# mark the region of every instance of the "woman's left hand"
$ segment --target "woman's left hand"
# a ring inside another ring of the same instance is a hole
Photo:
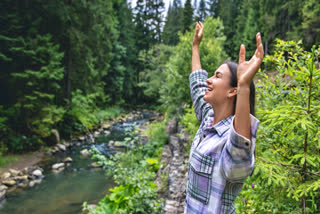
[[[257,49],[256,49],[255,53],[249,61],[245,61],[245,46],[242,44],[240,48],[239,57],[239,62],[237,72],[238,86],[250,86],[250,84],[258,70],[262,62],[264,54],[263,46],[261,41],[261,37],[260,33],[256,33],[256,45]]]

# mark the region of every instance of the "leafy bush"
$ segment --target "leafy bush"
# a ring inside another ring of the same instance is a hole
[[[107,175],[112,176],[118,186],[110,189],[110,194],[106,195],[104,199],[101,200],[95,210],[89,209],[90,213],[121,213],[125,214],[130,213],[161,213],[161,200],[158,199],[157,188],[154,182],[156,173],[160,166],[160,157],[162,150],[162,146],[166,143],[168,138],[165,133],[165,122],[152,124],[147,133],[149,137],[149,143],[145,144],[141,144],[134,131],[132,131],[130,137],[125,138],[125,143],[134,142],[135,147],[123,153],[118,153],[108,158],[102,155],[94,148],[92,148],[94,155],[92,156],[100,161],[98,162],[103,164]],[[84,204],[85,209],[88,209],[85,202]]]
[[[320,207],[320,175],[319,171],[320,159],[319,155],[320,143],[320,133],[319,80],[320,76],[319,59],[320,48],[313,47],[312,52],[302,50],[301,42],[285,41],[277,40],[274,54],[265,57],[265,61],[268,71],[276,71],[272,77],[262,73],[263,78],[258,83],[258,117],[262,122],[259,128],[256,150],[256,162],[253,176],[249,178],[237,200],[237,208],[240,213],[319,213]],[[254,188],[250,187],[254,183]]]

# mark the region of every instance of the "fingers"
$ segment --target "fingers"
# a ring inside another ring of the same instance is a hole
[[[199,21],[198,23],[199,23],[202,28],[203,28],[203,26],[202,22]]]
[[[243,44],[240,46],[239,57],[239,64],[245,61],[245,46]]]
[[[256,45],[257,49],[255,53],[255,55],[261,59],[263,58],[264,52],[262,43],[261,39],[261,35],[260,32],[256,34]]]
[[[199,33],[199,36],[202,36],[203,32],[203,28],[202,24],[199,25],[201,25]]]

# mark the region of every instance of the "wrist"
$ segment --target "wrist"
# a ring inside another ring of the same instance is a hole
[[[201,44],[198,43],[193,43],[192,48],[195,49],[199,49],[199,45]]]
[[[237,88],[237,92],[238,96],[240,94],[247,93],[245,94],[250,93],[250,85],[246,84],[239,84],[239,82]]]

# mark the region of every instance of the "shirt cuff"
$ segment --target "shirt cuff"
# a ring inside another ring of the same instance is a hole
[[[234,126],[234,121],[235,117],[234,116],[232,120],[231,133],[231,138],[230,138],[233,145],[238,148],[242,148],[250,151],[250,153],[253,153],[255,148],[255,144],[256,136],[258,128],[259,122],[260,122],[257,118],[250,114],[251,126],[250,124],[251,134],[251,138],[250,140],[236,132]]]

